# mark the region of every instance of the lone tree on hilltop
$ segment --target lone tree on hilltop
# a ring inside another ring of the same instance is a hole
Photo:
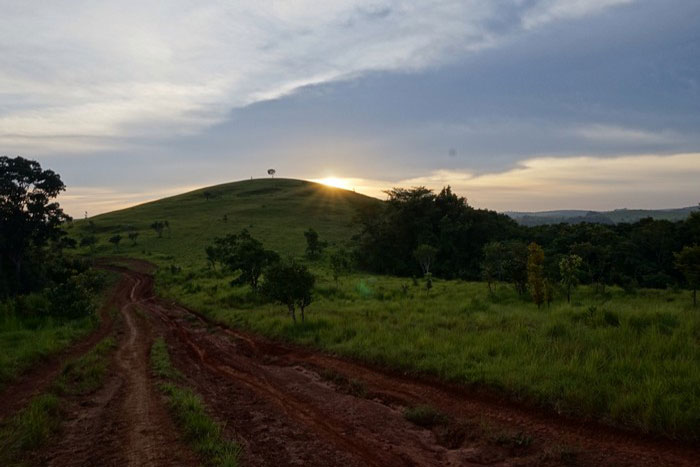
[[[677,269],[682,272],[688,284],[692,291],[693,305],[695,308],[697,305],[697,291],[700,286],[700,246],[696,245],[684,247],[679,253],[675,253],[675,264]]]
[[[276,170],[274,169],[268,169],[267,172],[269,176],[270,174],[271,178],[275,178],[274,177],[276,173]]]
[[[70,219],[56,202],[52,202],[65,187],[58,174],[50,170],[43,170],[38,162],[19,157],[11,158],[3,156],[0,159],[0,275],[4,275],[5,261],[9,261],[14,271],[15,283],[10,285],[9,290],[11,294],[27,291],[22,276],[24,262],[32,252],[47,246],[49,242],[60,238],[64,233],[60,227],[61,223]]]
[[[580,256],[573,254],[569,254],[560,260],[559,266],[562,285],[566,288],[567,298],[567,303],[570,303],[572,290],[578,283],[578,276],[581,271],[582,259]]]
[[[306,266],[290,261],[292,262],[278,262],[266,270],[264,283],[262,289],[265,295],[281,304],[286,305],[292,319],[296,324],[296,318],[295,311],[297,307],[301,310],[302,324],[305,320],[304,309],[313,301],[313,295],[312,293],[315,282],[315,278]]]
[[[528,247],[528,253],[527,274],[530,291],[534,303],[540,308],[546,299],[545,294],[544,261],[544,251],[539,245],[533,242]]]
[[[434,247],[426,244],[421,244],[414,250],[413,255],[420,265],[424,276],[430,273],[430,268],[434,261],[438,250]]]

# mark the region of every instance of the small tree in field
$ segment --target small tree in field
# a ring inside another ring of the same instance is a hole
[[[95,245],[97,242],[97,238],[95,235],[91,234],[85,236],[81,238],[80,245],[81,247],[85,247],[87,246],[90,250],[91,253],[94,253],[94,249]]]
[[[567,299],[567,303],[570,303],[572,290],[578,283],[578,274],[581,272],[582,258],[574,254],[570,254],[560,260],[559,265],[562,285],[566,288]]]
[[[351,269],[351,259],[346,251],[342,249],[338,249],[330,255],[330,264],[333,275],[334,280],[337,287],[338,283],[339,277]]]
[[[438,250],[434,247],[426,244],[420,244],[413,252],[413,256],[418,262],[423,272],[424,276],[430,273],[430,268],[435,259]]]
[[[482,262],[482,276],[487,282],[488,289],[490,294],[493,294],[492,283],[496,281],[503,281],[506,273],[506,264],[508,256],[508,251],[504,244],[500,242],[490,242],[484,246],[483,251],[484,258]]]
[[[202,193],[206,201],[208,201],[213,197],[213,193],[210,191],[207,190]]]
[[[306,254],[308,258],[313,259],[318,258],[321,254],[323,250],[327,245],[326,242],[321,242],[319,239],[319,235],[313,228],[309,228],[304,234],[307,244],[306,250]]]
[[[274,178],[275,173],[276,175],[276,170],[274,169],[268,169],[267,172],[269,176],[270,174],[271,178]]]
[[[265,268],[279,261],[279,257],[274,251],[266,250],[261,242],[251,236],[245,228],[238,234],[230,234],[225,237],[215,239],[214,245],[204,248],[209,262],[213,266],[217,261],[233,272],[240,272],[239,276],[233,283],[240,283],[249,284],[254,291],[258,290],[260,276]]]
[[[165,222],[161,221],[156,221],[152,223],[150,227],[157,233],[157,238],[162,238],[162,234],[166,226]]]
[[[128,238],[131,240],[132,244],[132,245],[136,245],[136,241],[139,235],[139,233],[140,232],[132,231],[128,233]]]
[[[528,282],[532,299],[539,309],[545,300],[545,292],[544,265],[544,251],[539,245],[533,242],[528,247],[528,259],[527,270]]]
[[[109,238],[109,242],[112,243],[117,251],[119,250],[119,244],[122,238],[122,236],[118,234]]]
[[[262,289],[264,294],[270,298],[282,304],[287,306],[289,313],[295,324],[296,318],[295,311],[297,307],[300,309],[302,322],[305,320],[304,310],[312,301],[313,297],[312,293],[315,282],[315,278],[305,266],[291,261],[293,262],[278,262],[266,270]]]
[[[674,254],[676,267],[684,276],[688,284],[692,291],[693,305],[695,308],[697,305],[697,291],[700,286],[700,246],[695,245],[693,246],[687,246],[682,249],[681,252]]]

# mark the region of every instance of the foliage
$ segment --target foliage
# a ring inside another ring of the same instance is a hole
[[[119,250],[119,244],[122,238],[123,237],[119,234],[118,234],[109,238],[109,242],[112,243],[117,251]]]
[[[329,261],[334,280],[337,287],[340,276],[351,271],[352,267],[352,261],[350,256],[345,249],[336,249],[330,254]]]
[[[447,424],[448,420],[447,416],[431,406],[423,405],[409,408],[404,410],[404,417],[409,421],[419,426],[426,428],[431,428],[437,425],[442,425]]]
[[[296,323],[295,310],[297,306],[301,312],[302,323],[305,320],[304,313],[305,308],[312,302],[312,293],[315,282],[315,276],[303,265],[292,261],[290,262],[280,262],[273,265],[265,272],[265,281],[263,285],[263,291],[266,296],[286,306],[294,322]]]
[[[580,273],[580,269],[583,261],[580,256],[571,254],[562,258],[559,263],[559,268],[562,284],[566,289],[567,303],[570,303],[571,299],[571,291],[579,282],[578,276]]]
[[[239,234],[230,234],[222,238],[215,239],[214,244],[205,249],[208,258],[212,266],[217,261],[223,264],[230,272],[241,272],[235,283],[247,283],[254,291],[258,289],[260,276],[265,268],[279,261],[279,256],[273,251],[265,249],[262,243],[251,236],[247,229],[243,229]]]
[[[69,219],[57,203],[52,201],[65,187],[58,174],[50,170],[43,170],[37,162],[19,157],[11,158],[3,156],[0,159],[0,296],[5,295],[11,296],[38,288],[43,284],[37,284],[36,277],[32,272],[32,266],[40,267],[42,252],[51,242],[56,242],[64,233],[60,228],[61,223]]]
[[[475,209],[469,206],[465,199],[454,194],[448,186],[437,195],[424,187],[410,189],[395,188],[386,192],[389,198],[383,206],[368,205],[361,208],[357,218],[361,231],[357,238],[357,256],[359,264],[369,271],[409,276],[417,272],[418,265],[412,262],[413,253],[420,244],[432,245],[437,248],[435,268],[432,272],[436,277],[451,278],[477,278],[480,273],[481,251],[486,242],[507,239],[515,235],[519,228],[513,220],[504,215],[491,211]]]
[[[693,292],[693,306],[697,306],[697,291],[700,286],[700,246],[695,245],[691,247],[689,246],[684,247],[680,252],[675,254],[675,263],[677,268],[682,272],[687,283]]]
[[[132,245],[136,245],[137,243],[137,239],[139,236],[139,232],[135,231],[131,231],[128,233],[128,237],[130,241],[131,239]]]
[[[438,250],[434,247],[426,244],[422,244],[414,249],[413,254],[414,257],[418,262],[424,275],[429,274],[431,265],[434,261]]]
[[[311,259],[315,259],[321,256],[323,250],[328,244],[319,240],[319,235],[317,231],[310,227],[304,234],[306,241],[306,256]]]
[[[167,221],[154,221],[150,226],[150,228],[154,230],[156,233],[158,238],[162,238],[163,231],[167,228],[169,229],[170,227],[169,221],[165,220]]]
[[[544,269],[544,252],[540,246],[533,242],[528,247],[528,253],[527,273],[529,289],[532,300],[539,308],[545,301],[546,297]]]

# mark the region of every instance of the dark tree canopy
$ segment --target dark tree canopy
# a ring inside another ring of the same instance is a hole
[[[60,225],[69,218],[60,207],[58,203],[53,201],[65,187],[58,174],[50,170],[43,170],[39,163],[20,157],[11,158],[3,156],[0,160],[0,269],[4,276],[9,276],[8,269],[12,269],[14,280],[8,280],[10,294],[25,292],[28,287],[27,281],[23,274],[23,269],[30,256],[38,250],[47,246],[50,242],[58,240],[63,234]]]
[[[279,260],[279,256],[274,251],[266,250],[261,242],[251,236],[246,228],[237,234],[230,234],[222,238],[215,239],[214,245],[207,247],[205,251],[209,262],[213,265],[218,261],[231,271],[241,273],[235,282],[249,284],[254,290],[258,290],[259,279],[264,269]]]
[[[266,270],[263,291],[268,297],[286,306],[294,322],[296,322],[295,310],[298,306],[301,312],[302,323],[305,320],[304,313],[305,309],[312,301],[313,297],[312,293],[315,282],[315,278],[306,266],[292,261],[290,262],[278,262]]]

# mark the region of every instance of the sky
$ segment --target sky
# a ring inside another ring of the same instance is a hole
[[[695,205],[700,201],[700,3],[696,0],[372,0],[198,1],[172,0],[167,2],[55,0],[51,2],[0,0],[0,155],[28,157],[59,173],[68,188],[59,200],[70,215],[95,214],[213,184],[266,176],[269,167],[282,177],[322,180],[380,198],[389,187],[426,186],[437,190],[449,184],[472,205],[502,211],[564,209],[665,208]]]

